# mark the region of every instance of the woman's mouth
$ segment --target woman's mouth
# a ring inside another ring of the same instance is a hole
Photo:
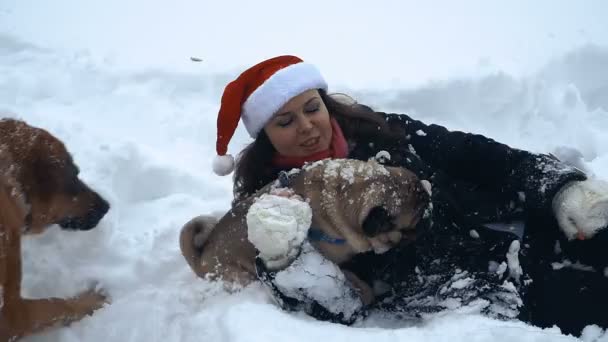
[[[312,138],[308,139],[301,144],[299,145],[305,148],[310,148],[314,147],[319,144],[320,138],[318,137],[314,137],[316,138]]]

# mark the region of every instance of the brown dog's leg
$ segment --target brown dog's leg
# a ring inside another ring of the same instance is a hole
[[[105,298],[102,294],[92,291],[87,291],[73,298],[65,299],[54,298],[42,299],[23,299],[20,294],[22,274],[21,251],[21,220],[15,220],[13,208],[6,206],[9,201],[3,201],[4,206],[0,210],[0,261],[0,282],[2,286],[2,305],[0,311],[0,342],[10,341],[15,338],[31,334],[60,323],[66,324],[82,318],[86,315],[103,306]]]
[[[20,234],[9,234],[8,245],[7,253],[3,254],[2,263],[6,272],[2,272],[3,276],[9,276],[2,279],[3,289],[3,304],[0,314],[0,341],[7,341],[14,337],[19,337],[31,334],[60,323],[67,324],[80,319],[97,309],[102,307],[106,298],[101,294],[92,290],[86,291],[73,298],[63,299],[58,298],[28,299],[21,298],[20,292],[21,278],[21,259]]]
[[[15,325],[15,320],[14,316],[21,314],[21,309],[13,303],[20,298],[21,270],[21,230],[24,223],[23,218],[24,212],[19,206],[16,201],[10,194],[12,190],[8,186],[8,181],[4,178],[0,178],[0,283],[2,287],[2,304],[0,307],[0,342],[8,341],[15,337],[17,333],[13,329]]]
[[[89,290],[82,293],[75,297],[66,299],[58,298],[31,299],[17,298],[5,303],[6,313],[3,311],[3,320],[6,320],[8,331],[8,336],[13,337],[19,337],[42,331],[43,330],[61,324],[68,324],[72,322],[80,320],[103,306],[106,298],[101,294],[93,290]],[[0,332],[0,336],[5,335]]]

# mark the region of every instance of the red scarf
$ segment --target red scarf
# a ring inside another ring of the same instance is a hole
[[[317,152],[308,156],[300,157],[294,157],[284,156],[276,153],[272,161],[273,165],[281,169],[300,168],[307,162],[317,161],[322,159],[331,158],[335,159],[342,158],[346,158],[348,154],[348,146],[341,129],[338,123],[332,118],[330,120],[332,128],[332,138],[330,146],[327,150]]]

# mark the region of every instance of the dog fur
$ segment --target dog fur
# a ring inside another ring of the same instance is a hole
[[[290,188],[310,203],[313,213],[313,226],[332,237],[345,239],[347,243],[340,245],[319,241],[311,242],[325,257],[339,265],[351,259],[354,255],[372,250],[381,254],[405,237],[410,240],[415,239],[415,227],[429,203],[430,196],[416,175],[404,168],[385,167],[374,161],[344,160],[322,160],[304,168],[292,178]],[[220,219],[206,215],[195,217],[182,228],[180,239],[181,251],[193,271],[200,277],[215,279],[219,278],[231,283],[245,285],[256,279],[255,264],[256,250],[247,238],[246,215],[249,208],[257,197],[277,187],[276,183],[271,183],[246,200],[239,203]],[[382,208],[390,218],[387,226],[374,232],[364,231],[365,220],[375,208]],[[353,283],[359,283],[355,274],[346,274]],[[364,285],[355,285],[365,292],[372,288],[361,289]]]
[[[106,299],[103,294],[92,289],[81,293],[72,298],[53,298],[29,299],[21,297],[22,264],[21,259],[21,235],[39,233],[52,224],[59,224],[62,228],[70,230],[86,230],[94,228],[109,209],[109,204],[99,195],[78,178],[78,169],[62,142],[46,131],[29,125],[22,121],[3,118],[0,122],[0,281],[2,297],[0,303],[0,342],[11,341],[59,324],[66,324],[80,319],[104,305]]]

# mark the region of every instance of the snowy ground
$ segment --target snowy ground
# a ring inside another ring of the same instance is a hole
[[[350,16],[337,17],[346,4],[337,2],[316,11],[317,1],[281,14],[282,1],[214,4],[186,1],[164,4],[159,1],[54,1],[6,0],[0,4],[0,116],[17,116],[51,131],[68,145],[81,169],[81,176],[111,202],[113,208],[95,231],[66,234],[54,226],[46,234],[24,241],[24,296],[72,295],[98,279],[112,296],[112,303],[93,316],[71,326],[27,339],[31,341],[307,341],[325,339],[336,341],[514,341],[576,341],[554,329],[543,330],[515,322],[501,322],[474,315],[447,313],[417,325],[374,316],[357,327],[347,327],[325,323],[277,309],[258,285],[230,295],[218,284],[196,279],[180,255],[177,239],[180,226],[196,214],[226,211],[231,199],[231,179],[216,177],[209,168],[215,145],[215,119],[222,88],[240,67],[281,52],[296,53],[319,64],[333,85],[331,91],[347,91],[376,109],[406,112],[426,122],[444,123],[451,128],[482,133],[514,146],[542,152],[562,152],[564,145],[582,152],[582,165],[595,175],[608,179],[608,46],[607,6],[601,1],[571,4],[557,1],[515,2],[491,8],[484,2],[467,1],[457,6],[435,1],[425,5],[386,1],[382,6],[349,2]],[[608,341],[608,333],[589,326],[583,341]],[[229,149],[235,153],[249,140],[241,128]],[[240,5],[249,16],[230,12]],[[204,58],[200,64],[189,61],[190,55]],[[324,31],[328,39],[318,41]]]

